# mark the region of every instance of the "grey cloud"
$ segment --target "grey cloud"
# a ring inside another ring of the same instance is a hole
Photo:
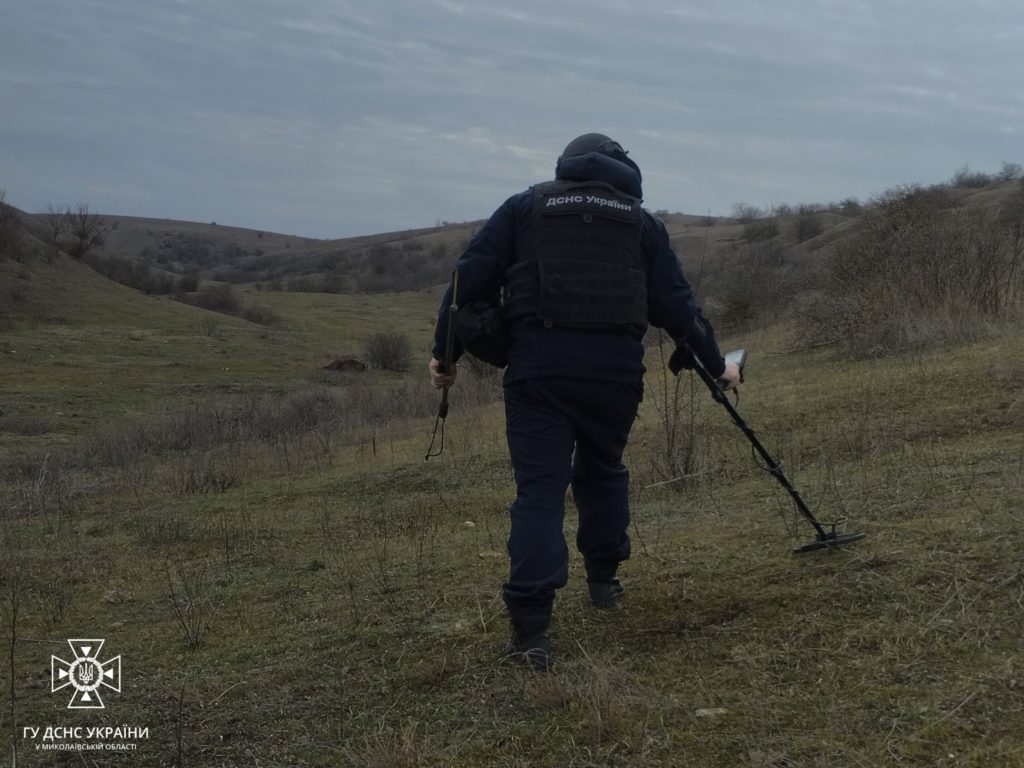
[[[560,147],[580,131],[601,130],[621,138],[645,169],[647,202],[653,207],[727,213],[732,203],[824,200],[876,192],[896,183],[939,180],[963,163],[994,170],[1000,160],[1015,160],[1024,101],[1014,81],[1024,29],[1024,9],[1014,2],[884,2],[880,0],[715,4],[661,0],[568,2],[425,0],[309,0],[299,5],[260,0],[125,3],[120,0],[37,0],[7,8],[0,34],[0,100],[19,105],[0,120],[0,183],[12,201],[30,208],[88,198],[94,207],[112,212],[192,218],[319,236],[337,236],[483,217],[515,190],[550,175]]]

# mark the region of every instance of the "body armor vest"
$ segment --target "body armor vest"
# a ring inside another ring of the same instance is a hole
[[[592,181],[580,182],[556,181],[534,186],[533,213],[533,239],[527,256],[512,266],[506,273],[504,305],[508,320],[533,319],[546,325],[581,329],[634,331],[642,335],[647,323],[647,283],[642,254],[642,222],[640,201],[601,182]]]

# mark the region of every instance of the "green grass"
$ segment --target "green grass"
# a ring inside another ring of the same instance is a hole
[[[78,447],[128,428],[156,430],[167,415],[220,404],[265,409],[309,389],[340,397],[363,379],[323,380],[318,369],[333,356],[357,352],[361,336],[379,328],[407,328],[425,362],[437,293],[350,297],[251,291],[246,302],[267,304],[284,319],[270,330],[219,315],[216,332],[206,336],[200,310],[126,293],[122,305],[69,305],[67,325],[39,322],[5,334],[0,352],[0,424],[24,428],[3,434],[2,460],[21,469],[4,482],[2,627],[10,640],[12,598],[19,600],[14,685],[18,726],[130,724],[151,728],[130,765],[174,765],[180,752],[188,766],[270,766],[1024,766],[1024,578],[1020,567],[1024,348],[1020,335],[904,358],[853,361],[828,350],[795,354],[778,328],[729,340],[754,350],[739,407],[824,521],[844,516],[870,538],[850,549],[793,557],[789,549],[813,537],[776,485],[749,460],[749,446],[719,408],[699,391],[695,425],[704,439],[697,476],[668,484],[658,470],[660,378],[651,359],[647,395],[627,455],[633,478],[633,559],[622,569],[628,592],[621,611],[597,612],[588,605],[579,557],[572,557],[570,584],[558,598],[552,635],[560,661],[550,674],[533,674],[498,659],[507,629],[498,589],[506,574],[507,504],[514,492],[495,383],[476,385],[467,370],[454,392],[443,457],[424,463],[435,398],[419,368],[407,376],[370,374],[376,392],[391,392],[390,411],[414,416],[363,422],[345,434],[337,421],[287,434],[130,454],[122,462],[86,461]],[[49,654],[67,654],[67,637],[105,637],[105,653],[122,654],[124,686],[101,713],[66,710],[66,696],[49,692]],[[19,737],[19,765],[129,765],[122,756],[43,753]],[[0,748],[10,751],[11,728],[5,642]],[[28,415],[51,427],[38,434]]]
[[[22,301],[13,307],[16,324],[5,329],[0,345],[0,430],[6,433],[0,447],[0,458],[41,446],[67,445],[82,436],[119,420],[144,418],[210,398],[289,390],[315,383],[330,384],[347,380],[319,369],[339,356],[362,356],[363,341],[374,332],[399,328],[411,338],[417,367],[428,361],[439,291],[359,296],[241,291],[244,302],[270,306],[283,320],[270,328],[163,298],[145,296],[101,277],[85,267],[64,258],[54,266],[39,262],[21,265],[10,262],[0,264],[1,277],[26,286]],[[373,372],[362,378],[369,381],[393,379],[385,372]],[[40,439],[28,439],[20,432],[46,429]]]
[[[362,355],[362,341],[375,331],[397,329],[409,335],[418,349],[428,349],[432,346],[433,328],[442,294],[442,287],[422,291],[364,295],[310,294],[286,292],[258,291],[251,288],[240,290],[244,305],[260,305],[268,307],[281,317],[287,328],[293,332],[314,335],[318,340],[331,339],[340,354]]]

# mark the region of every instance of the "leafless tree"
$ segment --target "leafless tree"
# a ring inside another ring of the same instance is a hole
[[[97,214],[90,212],[88,204],[79,203],[75,212],[69,212],[69,229],[71,236],[71,243],[68,251],[74,258],[79,260],[83,258],[94,248],[103,245],[101,233],[103,221]]]
[[[738,202],[732,205],[733,216],[739,223],[746,224],[750,223],[756,220],[764,218],[767,214],[763,209],[744,202]]]
[[[63,249],[64,239],[70,226],[71,212],[69,208],[55,208],[51,202],[47,207],[46,219],[47,231],[47,238],[49,247],[48,254],[48,260],[51,264]]]
[[[1003,161],[997,179],[1003,182],[1008,181],[1021,180],[1024,176],[1024,169],[1020,164],[1013,162]]]

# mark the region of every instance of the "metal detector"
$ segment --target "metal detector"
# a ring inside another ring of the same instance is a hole
[[[862,532],[856,533],[839,533],[835,528],[846,520],[842,519],[827,524],[828,530],[818,520],[785,475],[781,463],[775,460],[767,451],[730,401],[719,380],[712,376],[693,351],[687,345],[676,350],[690,354],[685,367],[692,367],[710,390],[713,398],[725,408],[734,422],[746,436],[765,463],[760,467],[776,479],[792,498],[799,511],[816,531],[816,539],[793,550],[794,555],[824,549],[835,549],[864,539],[868,534]],[[742,383],[747,354],[744,348],[725,355],[726,363],[736,363],[740,370]]]

